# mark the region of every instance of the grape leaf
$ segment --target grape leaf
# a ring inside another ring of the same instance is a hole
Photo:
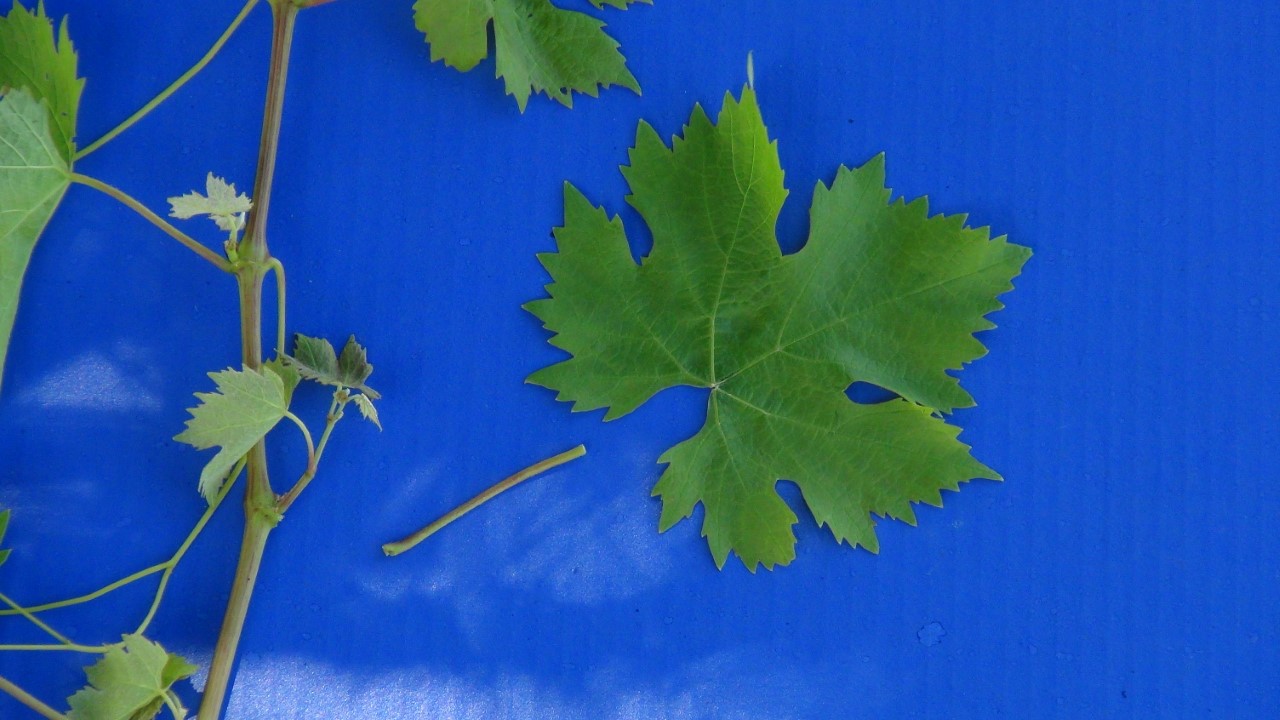
[[[994,327],[987,319],[1031,252],[966,225],[964,216],[929,216],[926,199],[890,202],[882,156],[855,170],[841,168],[830,188],[819,183],[814,194],[809,243],[795,254],[782,255],[773,230],[787,194],[775,144],[769,138],[750,86],[738,101],[728,94],[717,125],[699,108],[669,149],[649,125],[642,122],[624,174],[633,193],[627,199],[653,231],[653,251],[636,265],[621,221],[592,206],[573,186],[566,186],[565,224],[555,232],[558,251],[538,256],[554,280],[547,297],[525,306],[556,334],[551,341],[573,357],[536,372],[528,380],[555,390],[577,410],[607,408],[606,421],[629,413],[661,389],[681,384],[710,388],[705,425],[698,433],[660,456],[667,465],[653,493],[662,498],[662,531],[704,505],[703,533],[720,568],[732,550],[751,571],[793,560],[797,517],[774,489],[779,480],[794,481],[817,522],[828,527],[837,540],[878,550],[871,513],[914,522],[913,501],[941,505],[941,491],[973,478],[999,478],[956,439],[960,431],[934,415],[973,403],[947,371],[961,368],[986,352],[973,333]],[[845,392],[858,381],[880,385],[901,397],[879,404],[853,403]]]
[[[382,428],[377,411],[371,399],[367,395],[361,394],[356,394],[351,398],[359,410],[363,418],[373,423],[381,432]]]
[[[376,400],[381,395],[364,383],[373,371],[373,366],[367,362],[367,351],[351,335],[339,358],[332,345],[327,340],[296,334],[294,354],[284,358],[303,378],[327,385],[357,389]]]
[[[67,715],[68,720],[149,720],[157,715],[167,701],[181,712],[181,717],[185,718],[186,712],[172,687],[175,683],[192,675],[198,669],[180,656],[166,652],[160,645],[140,635],[124,635],[123,645],[111,649],[95,664],[85,669],[90,684],[69,698],[71,710]]]
[[[246,368],[240,371],[229,369],[208,374],[218,387],[215,393],[194,393],[201,403],[189,411],[192,417],[186,423],[186,430],[173,438],[201,450],[217,446],[221,449],[203,468],[199,483],[199,491],[210,502],[217,495],[233,466],[284,417],[288,409],[288,398],[283,378],[273,371],[260,372]]]
[[[56,40],[52,20],[46,15],[42,1],[33,14],[15,0],[9,15],[0,18],[0,90],[25,87],[33,97],[46,103],[51,122],[49,132],[64,162],[69,165],[74,159],[77,112],[84,79],[77,77],[77,55],[69,38],[67,23],[64,19]]]
[[[79,98],[85,81],[77,77],[77,59],[64,20],[58,37],[41,3],[34,14],[15,1],[8,15],[0,17],[0,377],[1,381],[25,272],[35,245],[69,185],[69,174],[75,152],[74,140]]]
[[[2,380],[5,361],[15,319],[24,276],[36,243],[69,186],[69,165],[59,153],[51,131],[49,115],[44,104],[32,96],[25,88],[8,90],[0,99],[0,380]]]
[[[639,93],[639,86],[618,49],[618,43],[603,31],[604,23],[586,14],[556,7],[550,0],[417,0],[414,6],[416,24],[431,45],[431,59],[465,72],[479,64],[489,53],[488,28],[492,22],[496,53],[496,76],[504,79],[507,94],[514,96],[521,111],[525,110],[530,94],[542,93],[566,106],[571,106],[574,91],[596,96],[599,88],[619,85]],[[626,7],[626,0],[591,0],[598,8],[605,3],[618,7]]]
[[[245,216],[252,208],[252,202],[246,194],[237,194],[235,186],[210,172],[206,177],[206,195],[194,191],[182,196],[167,198],[171,208],[170,216],[180,219],[189,219],[198,215],[206,215],[221,229],[232,234],[244,228]]]

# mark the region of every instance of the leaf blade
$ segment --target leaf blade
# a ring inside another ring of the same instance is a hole
[[[783,257],[773,230],[786,195],[775,143],[768,136],[753,90],[748,85],[739,100],[728,95],[716,123],[699,108],[669,147],[643,122],[623,171],[632,192],[628,199],[652,231],[653,251],[638,264],[631,260],[622,224],[589,205],[576,191],[566,193],[566,225],[555,232],[557,251],[539,256],[553,280],[546,297],[526,305],[554,334],[551,342],[572,357],[534,373],[528,380],[554,389],[577,410],[607,408],[606,421],[631,410],[662,388],[682,383],[710,389],[704,428],[658,458],[667,465],[653,493],[663,499],[660,531],[704,507],[703,533],[718,567],[736,553],[749,570],[786,564],[795,558],[794,512],[775,491],[780,479],[795,482],[816,520],[839,541],[876,551],[874,514],[915,523],[914,503],[942,504],[941,492],[976,478],[1000,479],[958,440],[959,429],[935,416],[964,404],[968,396],[949,373],[986,352],[973,334],[994,326],[985,317],[997,308],[1031,251],[965,225],[963,217],[929,216],[925,201],[889,203],[881,157],[852,172],[842,168],[833,184],[815,191],[809,242],[801,251]],[[874,406],[855,403],[844,394],[853,382],[874,382],[903,396]],[[683,376],[671,371],[672,358],[696,370]],[[668,357],[655,359],[659,345]]]
[[[489,54],[488,27],[493,26],[497,76],[504,79],[507,94],[512,95],[523,113],[531,95],[541,93],[566,106],[571,106],[574,91],[596,97],[600,89],[617,85],[639,92],[639,86],[618,49],[618,42],[603,31],[604,23],[586,14],[559,8],[547,0],[418,0],[414,5],[416,25],[431,46],[431,59],[465,72],[479,64]],[[606,0],[619,8],[618,0]]]
[[[49,115],[45,106],[25,89],[12,89],[0,97],[0,387],[25,273],[36,244],[69,186],[69,166],[57,150],[56,143],[50,132]]]
[[[96,663],[85,669],[89,684],[69,698],[71,709],[67,720],[149,720],[158,714],[166,699],[177,701],[172,686],[195,673],[197,668],[179,656],[168,652],[158,644],[140,635],[125,635],[121,646],[113,647]]]
[[[245,367],[239,371],[229,369],[208,374],[217,387],[214,393],[194,393],[201,403],[189,410],[191,417],[186,423],[186,429],[173,439],[203,450],[218,447],[219,451],[202,469],[198,489],[209,502],[217,495],[233,466],[284,417],[288,409],[288,396],[283,379],[273,371],[259,372]]]
[[[64,162],[70,166],[74,158],[78,105],[85,81],[77,76],[77,54],[69,38],[68,25],[65,19],[56,37],[53,21],[46,15],[42,2],[33,13],[14,0],[11,11],[0,19],[0,90],[11,88],[25,88],[34,98],[45,101],[51,127],[51,135]]]

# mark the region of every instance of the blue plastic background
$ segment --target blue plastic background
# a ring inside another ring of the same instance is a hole
[[[320,478],[273,537],[247,625],[230,718],[707,718],[1280,717],[1277,510],[1277,367],[1280,11],[1273,2],[810,2],[684,0],[603,13],[645,89],[642,97],[617,89],[566,110],[540,97],[522,117],[486,63],[467,76],[429,62],[406,0],[341,1],[301,17],[285,121],[270,241],[291,272],[290,328],[340,340],[353,331],[370,347],[386,432],[353,421],[340,427]],[[600,413],[576,415],[522,378],[561,357],[520,304],[539,295],[546,279],[535,259],[561,215],[560,182],[570,179],[644,238],[618,172],[640,117],[674,134],[697,101],[717,110],[724,91],[741,87],[747,50],[793,196],[778,226],[785,247],[800,246],[813,183],[887,150],[890,185],[1033,247],[1037,253],[985,341],[992,353],[962,374],[981,407],[954,415],[976,454],[1008,479],[969,485],[942,509],[920,508],[919,528],[882,522],[880,556],[837,546],[800,508],[798,560],[788,569],[751,575],[735,560],[718,573],[698,532],[700,517],[657,535],[656,456],[701,424],[701,393],[669,390],[623,420],[603,425]],[[25,289],[0,408],[0,504],[15,509],[0,589],[29,603],[84,591],[168,556],[203,508],[194,483],[205,456],[171,441],[206,373],[238,362],[234,285],[104,197],[74,187],[37,250]],[[251,185],[268,43],[267,11],[261,8],[207,71],[160,111],[79,166],[152,204],[200,185],[209,169]],[[184,3],[48,0],[51,14],[69,14],[85,77],[80,138],[95,139],[194,62],[240,7],[238,0]],[[207,662],[230,580],[241,518],[229,503],[177,573],[153,634],[173,650]],[[581,441],[591,455],[514,492],[399,560],[384,559],[377,548],[512,471]],[[137,622],[151,589],[138,587],[47,619],[84,641],[108,641]],[[0,655],[0,672],[57,705],[83,682],[80,655]],[[299,472],[297,433],[285,427],[272,451],[277,485]],[[38,639],[19,619],[0,623],[0,643]],[[311,389],[300,401],[304,417],[323,414],[323,393]],[[27,717],[19,705],[0,697],[0,717]]]

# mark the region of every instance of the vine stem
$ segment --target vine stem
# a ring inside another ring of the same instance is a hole
[[[258,371],[262,364],[262,283],[271,259],[266,240],[266,230],[279,143],[288,67],[298,6],[291,3],[272,2],[273,21],[272,45],[263,124],[254,189],[255,205],[249,217],[245,238],[240,249],[242,264],[237,274],[239,290],[243,365]],[[247,456],[247,483],[244,502],[246,518],[240,554],[230,595],[198,713],[198,720],[218,720],[224,706],[239,643],[269,534],[278,522],[277,501],[269,480],[264,441],[259,441]]]
[[[260,0],[249,0],[229,26],[200,60],[182,75],[141,108],[97,140],[76,153],[75,160],[79,160],[100,148],[131,127],[169,98],[207,66],[216,56]]]
[[[32,710],[48,720],[66,720],[66,716],[58,712],[5,678],[0,675],[0,689],[7,693]]]
[[[97,190],[109,196],[130,208],[161,230],[198,255],[224,272],[231,272],[232,268],[229,262],[215,252],[179,230],[157,215],[143,204],[119,189],[109,184],[80,173],[72,172],[69,176],[71,181]]]
[[[381,549],[388,556],[398,555],[414,547],[437,532],[485,503],[524,481],[587,454],[585,446],[579,444],[577,447],[532,465],[497,483],[420,530],[400,541],[384,544]]]

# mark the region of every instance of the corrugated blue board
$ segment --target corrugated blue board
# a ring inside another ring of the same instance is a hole
[[[339,338],[353,331],[370,347],[386,430],[342,426],[319,480],[274,536],[251,610],[230,718],[1022,718],[1267,718],[1280,716],[1277,432],[1280,202],[1280,10],[1273,2],[879,3],[684,0],[603,13],[644,87],[643,97],[616,89],[567,110],[537,98],[522,117],[485,64],[467,76],[429,62],[406,0],[341,1],[302,16],[286,115],[271,245],[290,267],[292,329]],[[547,281],[533,254],[550,249],[566,178],[638,229],[618,170],[641,117],[671,135],[698,101],[712,108],[744,82],[747,51],[755,51],[757,87],[793,193],[778,228],[788,248],[801,245],[813,183],[886,150],[890,185],[1033,247],[1037,253],[984,340],[992,352],[962,375],[980,406],[954,415],[978,455],[1008,479],[968,485],[941,509],[921,508],[919,528],[883,522],[880,555],[838,547],[802,510],[798,561],[777,573],[717,572],[693,521],[657,535],[656,457],[701,423],[700,393],[671,390],[620,422],[576,414],[522,378],[561,356],[521,308]],[[0,403],[0,505],[14,508],[0,590],[28,603],[84,591],[168,556],[203,508],[194,486],[203,457],[172,441],[206,372],[238,361],[234,286],[107,199],[76,187],[35,252]],[[261,9],[210,68],[164,108],[79,166],[154,205],[200,184],[208,170],[251,185],[270,28]],[[48,0],[51,15],[69,14],[86,86],[80,136],[92,139],[131,112],[197,58],[241,6],[237,0],[184,4]],[[175,576],[153,634],[173,649],[207,662],[230,580],[240,519],[222,512]],[[509,472],[582,441],[590,456],[508,495],[405,557],[388,561],[376,549]],[[94,605],[48,615],[64,631],[93,642],[111,640],[140,617],[150,590],[132,587]],[[82,655],[0,655],[0,673],[56,704],[82,684]],[[283,433],[273,467],[279,483],[297,471],[297,441]],[[4,619],[0,643],[36,639],[20,621]],[[0,697],[0,717],[27,717],[21,706]],[[301,411],[323,414],[322,398],[311,393]]]

